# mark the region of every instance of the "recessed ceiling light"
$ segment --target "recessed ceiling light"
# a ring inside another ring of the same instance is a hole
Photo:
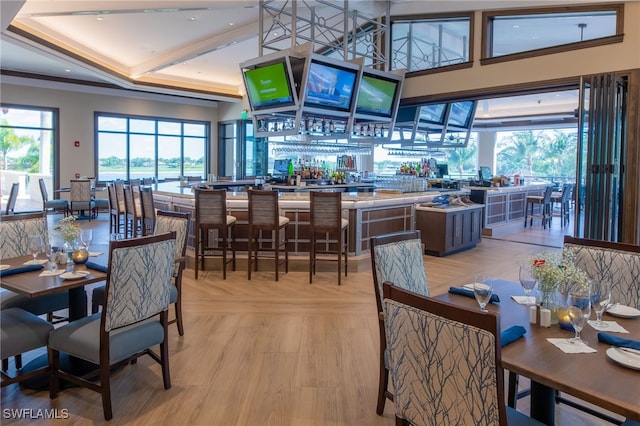
[[[519,25],[513,25],[512,28],[515,29],[519,29]]]
[[[69,73],[72,71],[69,69],[65,69],[65,72]]]
[[[235,24],[233,22],[228,22],[230,23],[227,25],[232,26]]]
[[[189,16],[189,21],[196,21],[198,18],[195,16],[191,16],[190,18]]]
[[[96,19],[98,20],[96,21],[103,21],[104,19],[104,17],[100,16],[99,15]]]

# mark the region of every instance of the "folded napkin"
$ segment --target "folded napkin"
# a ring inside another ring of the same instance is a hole
[[[519,304],[528,305],[535,305],[536,303],[536,298],[533,296],[518,296],[512,295],[511,298]]]
[[[602,332],[598,332],[598,341],[609,344],[613,346],[630,348],[631,349],[640,350],[640,341],[619,337],[611,334]]]
[[[583,342],[572,343],[566,338],[547,338],[547,342],[548,341],[561,350],[565,353],[594,353],[598,351],[590,346]]]
[[[16,274],[34,271],[41,270],[43,269],[43,265],[35,264],[34,265],[30,265],[17,267],[1,271],[0,272],[0,277],[2,277]]]
[[[464,296],[472,298],[476,298],[472,290],[464,289],[465,288],[450,287],[449,292],[450,293]],[[497,294],[492,294],[490,300],[491,303],[498,303],[501,301],[500,300]]]
[[[42,271],[39,275],[40,277],[49,276],[57,276],[62,274],[66,272],[65,271],[64,269],[60,269],[52,271],[50,270]]]
[[[602,321],[602,325],[599,325],[597,321],[589,320],[588,323],[591,327],[598,331],[603,331],[623,333],[628,333],[630,332],[615,321]]]
[[[106,273],[107,271],[107,267],[103,265],[89,261],[85,263],[85,265],[86,267],[92,269],[102,272]]]
[[[89,252],[89,257],[97,257],[102,255],[104,253],[102,252]]]
[[[47,259],[37,259],[35,260],[30,260],[24,263],[24,265],[42,265],[49,262],[48,261]]]
[[[501,343],[502,347],[503,347],[517,340],[523,336],[526,332],[525,328],[521,326],[516,325],[502,331],[501,334]]]

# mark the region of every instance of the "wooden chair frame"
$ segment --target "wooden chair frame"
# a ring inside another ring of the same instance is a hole
[[[341,285],[342,256],[344,256],[344,273],[346,278],[348,271],[348,224],[343,227],[342,218],[342,192],[320,192],[314,191],[310,193],[310,244],[309,267],[309,283],[311,283],[316,272],[316,266],[318,261],[333,261],[337,262],[338,268],[338,285]],[[331,243],[329,239],[331,235],[337,236],[337,250],[330,250],[329,246]],[[325,234],[324,249],[318,250],[318,234]],[[317,254],[326,255],[338,255],[335,259],[324,257],[318,257]]]

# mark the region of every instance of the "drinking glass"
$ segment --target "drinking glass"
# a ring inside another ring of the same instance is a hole
[[[59,247],[56,247],[50,244],[47,244],[45,248],[45,252],[47,256],[49,263],[49,272],[50,270],[54,274],[58,272],[57,262],[57,258],[59,250],[60,250]]]
[[[80,236],[81,242],[86,251],[89,251],[89,248],[92,242],[93,236],[93,231],[90,229],[85,229],[81,231],[81,235]]]
[[[567,340],[572,343],[582,343],[587,344],[580,337],[580,332],[589,319],[591,311],[591,305],[590,292],[585,292],[569,293],[567,297],[567,303],[568,307],[567,309],[570,321],[575,331],[575,336]]]
[[[532,290],[534,289],[537,283],[536,279],[532,277],[531,272],[531,266],[527,264],[521,264],[519,271],[519,280],[524,290],[527,302],[526,303],[527,305],[531,305],[535,304],[535,299],[531,295]]]
[[[492,293],[492,279],[479,274],[475,276],[474,283],[473,287],[474,295],[480,307],[481,311],[488,312],[485,306],[489,303]]]
[[[608,327],[608,324],[602,321],[602,314],[610,303],[611,299],[611,283],[608,279],[598,283],[593,283],[591,294],[592,309],[596,315],[596,323],[598,327],[603,328]]]
[[[39,235],[28,235],[28,251],[32,254],[33,258],[32,264],[37,264],[37,255],[41,252],[42,244],[42,237]]]

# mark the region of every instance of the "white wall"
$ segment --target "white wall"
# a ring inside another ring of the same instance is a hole
[[[472,68],[410,78],[406,78],[403,87],[402,98],[457,92],[481,88],[499,87],[522,83],[541,81],[622,70],[640,69],[640,2],[626,2],[625,6],[624,21],[624,42],[521,60],[481,66],[479,62],[481,42],[481,12],[475,13],[474,56],[474,63]]]
[[[99,94],[8,84],[1,84],[1,99],[2,103],[41,107],[59,108],[60,126],[60,181],[62,186],[78,173],[82,176],[95,176],[94,163],[94,112],[100,112],[207,121],[211,123],[211,141],[215,148],[217,139],[218,110],[214,102],[210,107],[189,105]],[[211,148],[211,164],[215,164],[216,150]],[[74,141],[80,141],[80,147],[74,147]]]

